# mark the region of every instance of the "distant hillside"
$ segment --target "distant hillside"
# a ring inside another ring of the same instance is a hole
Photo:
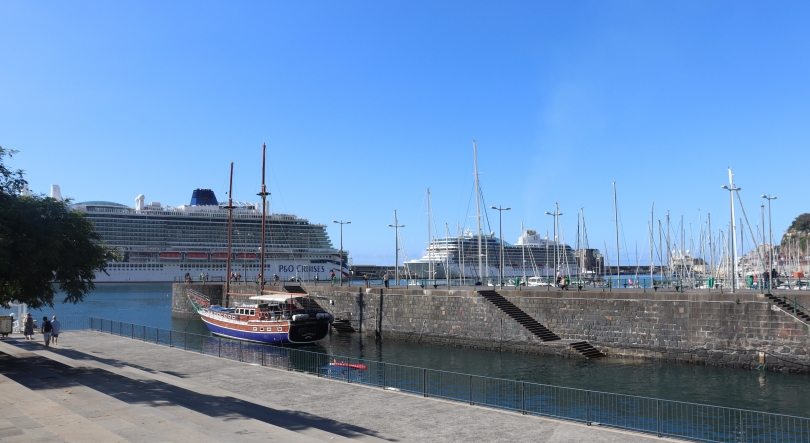
[[[810,238],[810,213],[805,213],[800,215],[793,221],[786,234],[782,239],[782,245],[786,246],[788,241],[795,242],[798,238],[800,249],[803,251],[807,251],[808,241]]]

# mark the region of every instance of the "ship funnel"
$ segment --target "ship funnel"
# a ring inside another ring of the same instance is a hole
[[[145,197],[142,193],[135,198],[136,208],[136,210],[143,210],[144,208]]]
[[[50,193],[50,197],[58,201],[62,201],[63,199],[61,193],[60,186],[52,183]]]

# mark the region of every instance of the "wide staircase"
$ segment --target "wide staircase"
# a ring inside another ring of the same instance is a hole
[[[477,293],[500,309],[542,341],[547,342],[560,340],[562,339],[508,300],[493,290],[482,290]],[[569,346],[588,359],[604,357],[604,354],[585,341],[571,342]]]
[[[779,296],[769,293],[764,296],[780,308],[789,314],[794,316],[806,323],[810,323],[810,316],[805,310],[806,308],[793,301],[790,300],[786,297]]]

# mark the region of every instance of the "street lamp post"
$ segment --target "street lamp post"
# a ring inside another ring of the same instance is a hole
[[[395,284],[397,285],[399,284],[398,251],[398,232],[399,228],[405,227],[405,225],[399,225],[397,217],[396,210],[394,210],[394,218],[395,216],[394,224],[390,224],[387,226],[395,228]]]
[[[731,232],[729,236],[731,241],[732,269],[732,293],[736,293],[737,279],[737,256],[736,233],[736,228],[734,210],[733,193],[742,189],[733,185],[733,175],[730,168],[729,170],[729,185],[724,185],[720,188],[730,191],[730,203],[731,225]]]
[[[503,271],[505,263],[504,262],[504,251],[502,229],[502,212],[512,209],[508,207],[507,208],[491,206],[491,209],[499,210],[499,224],[500,248],[500,286],[503,287],[504,271]]]
[[[343,255],[343,225],[351,224],[351,221],[346,221],[340,220],[342,221],[333,220],[333,222],[340,225],[340,267],[339,272],[340,286],[342,286],[342,275]]]
[[[769,241],[770,245],[769,250],[769,268],[767,272],[769,273],[769,280],[771,286],[768,288],[770,292],[774,275],[772,274],[773,266],[773,255],[774,251],[772,233],[771,210],[771,201],[777,199],[777,196],[772,196],[770,194],[766,195],[762,195],[761,197],[768,200],[768,213],[769,235]]]
[[[555,213],[548,212],[544,213],[554,217],[554,234],[553,238],[554,242],[554,277],[556,277],[558,263],[557,262],[557,257],[559,249],[557,239],[557,233],[558,217],[562,215],[559,211],[558,202],[555,202]]]

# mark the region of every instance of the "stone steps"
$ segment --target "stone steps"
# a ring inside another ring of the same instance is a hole
[[[770,294],[765,294],[765,297],[778,306],[787,313],[807,322],[810,322],[810,315],[798,309],[794,313],[794,305],[782,298],[774,295],[769,293]]]
[[[562,340],[561,338],[502,296],[493,290],[485,290],[477,292],[483,297],[520,324],[529,331],[545,342],[556,341]],[[588,359],[605,357],[606,355],[601,352],[585,341],[569,343],[569,346]]]
[[[560,340],[560,337],[555,334],[543,325],[521,310],[516,306],[493,290],[484,290],[477,293],[493,304],[543,341],[551,341]]]
[[[334,330],[339,333],[351,333],[356,332],[354,328],[351,325],[349,320],[335,320],[331,325]]]

